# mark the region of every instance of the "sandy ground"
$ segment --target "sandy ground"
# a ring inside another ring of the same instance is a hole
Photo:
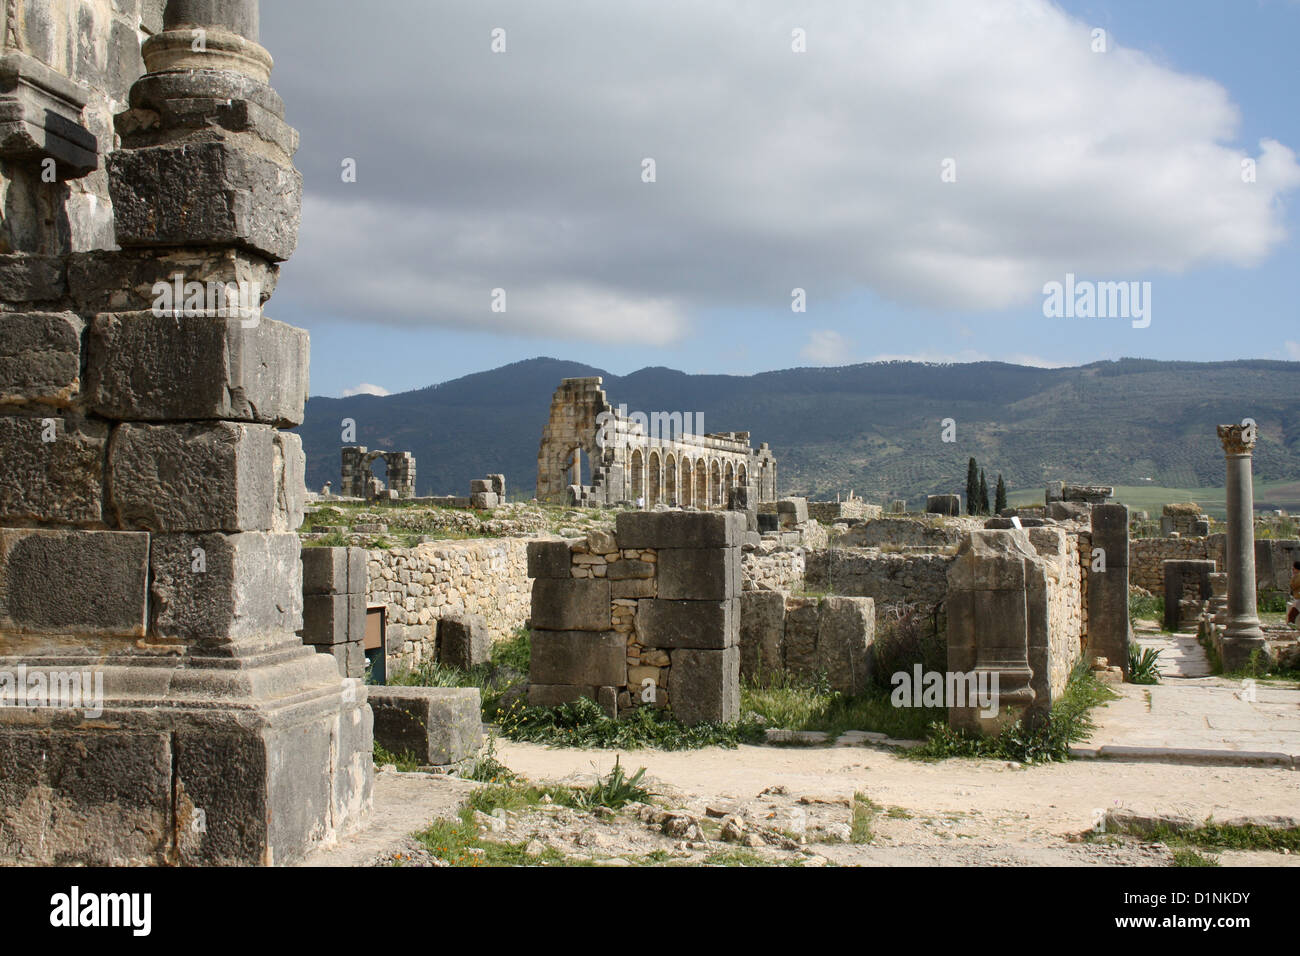
[[[1028,767],[997,761],[952,760],[924,764],[869,747],[745,747],[681,752],[642,750],[620,754],[625,770],[646,767],[648,785],[660,802],[704,822],[734,813],[755,827],[808,832],[805,847],[763,847],[759,855],[774,863],[862,865],[1169,865],[1168,849],[1139,841],[1080,840],[1104,811],[1111,808],[1226,820],[1241,816],[1300,816],[1300,771],[1260,767],[1212,767],[1092,760]],[[709,854],[731,848],[714,836],[697,843],[671,838],[633,812],[606,819],[551,807],[552,813],[511,813],[507,831],[497,838],[511,842],[539,841],[572,857],[612,863],[663,849],[680,862],[702,862]],[[333,849],[316,852],[307,865],[367,865],[411,846],[408,836],[436,817],[452,816],[475,784],[447,776],[385,772],[376,776],[376,809],[370,828]],[[614,766],[615,752],[564,749],[497,741],[498,756],[515,772],[537,782],[588,784]],[[873,840],[863,845],[844,842],[855,794],[863,794],[880,808],[872,820]],[[1300,866],[1300,854],[1223,851],[1222,865]]]

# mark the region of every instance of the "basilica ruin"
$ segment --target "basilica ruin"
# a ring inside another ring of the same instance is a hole
[[[777,500],[777,466],[767,442],[753,450],[748,432],[695,432],[699,416],[689,412],[628,412],[625,406],[614,407],[605,394],[600,377],[565,379],[554,395],[538,453],[537,496],[540,501],[607,506],[630,504],[653,508],[660,505],[705,510],[726,509],[735,490],[744,489],[747,500],[756,504]]]

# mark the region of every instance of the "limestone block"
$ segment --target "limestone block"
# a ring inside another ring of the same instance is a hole
[[[742,512],[655,512],[623,511],[616,517],[616,535],[620,549],[673,548],[718,548],[739,546],[745,529],[745,518]]]
[[[320,647],[338,645],[364,641],[367,602],[366,595],[362,594],[311,594],[303,596],[301,633],[304,643]]]
[[[611,580],[611,596],[612,600],[649,598],[656,597],[655,580],[651,578],[636,578],[624,580]],[[606,577],[613,578],[608,573]]]
[[[817,641],[819,626],[818,600],[814,599],[792,599],[787,603],[783,644],[785,668],[792,673],[808,677],[816,677],[822,669],[817,650]]]
[[[458,617],[445,617],[439,620],[437,625],[438,661],[445,666],[465,669],[489,662],[492,643],[491,636],[484,618],[480,615],[474,614]]]
[[[12,729],[0,722],[0,806],[8,811],[0,815],[0,845],[4,859],[34,864],[112,866],[137,861],[165,864],[174,826],[171,739],[167,733],[60,730],[37,734],[30,725]]]
[[[726,548],[661,548],[658,553],[658,568],[657,588],[659,598],[674,600],[722,601],[734,597],[739,591],[741,552],[738,547]]]
[[[0,405],[33,402],[65,407],[76,398],[81,386],[81,334],[85,324],[74,313],[0,313]]]
[[[785,603],[789,593],[783,591],[756,590],[743,592],[740,597],[739,645],[741,649],[741,674],[750,678],[761,673],[778,673],[784,668],[783,649],[785,622]]]
[[[368,584],[367,563],[367,550],[357,547],[303,547],[302,552],[303,578],[303,594],[366,594]]]
[[[601,530],[594,530],[588,533],[586,542],[589,553],[601,555],[612,555],[619,551],[619,547],[615,536],[612,532]]]
[[[366,663],[364,644],[355,640],[350,642],[327,645],[323,644],[313,645],[316,651],[333,657],[338,667],[340,676],[346,678],[364,678]]]
[[[475,479],[470,482],[470,490],[471,496],[478,494],[489,493],[495,493],[492,486],[492,481],[485,479]]]
[[[192,142],[184,144],[121,150],[108,154],[107,163],[118,245],[125,247],[143,246],[228,245],[248,247],[280,262],[290,257],[296,245],[301,211],[302,177],[295,169],[228,142]]]
[[[607,577],[612,581],[622,581],[636,579],[646,579],[653,578],[655,574],[655,564],[647,561],[634,559],[622,559],[609,562],[607,570]]]
[[[374,714],[374,740],[390,752],[399,755],[409,753],[421,764],[444,765],[455,763],[472,756],[481,747],[482,733],[480,691],[476,688],[458,688],[374,686],[367,688],[367,697]]]
[[[570,567],[571,563],[571,542],[567,540],[559,541],[529,541],[527,547],[527,575],[532,578],[552,578],[567,579],[571,577]]]
[[[305,486],[293,477],[302,473],[301,439],[265,425],[214,422],[168,425],[124,424],[114,430],[109,447],[109,483],[112,508],[122,527],[163,532],[290,530],[300,525]]]
[[[808,519],[808,506],[807,499],[803,497],[792,497],[777,501],[776,506],[778,515],[792,515],[794,524],[805,524]]]
[[[478,492],[471,495],[471,508],[478,510],[486,510],[495,508],[499,506],[499,502],[495,493],[491,492]]]
[[[145,633],[150,540],[148,534],[101,531],[90,532],[57,530],[0,529],[0,635],[47,634],[74,634],[86,637],[142,638]]]
[[[544,685],[573,685],[622,686],[626,684],[626,642],[622,635],[612,632],[597,633],[582,631],[553,631],[533,630],[531,646],[530,683]]]
[[[60,299],[67,293],[67,280],[62,257],[16,253],[12,254],[0,254],[0,288],[6,301],[16,303],[51,303]]]
[[[104,464],[109,443],[108,425],[101,423],[58,417],[49,418],[0,416],[0,521],[53,521],[71,524],[98,525],[103,521]]]
[[[817,648],[820,665],[825,671],[832,689],[848,695],[857,695],[866,691],[870,675],[871,659],[870,648],[875,636],[875,607],[872,598],[860,597],[828,596],[822,599],[818,607],[818,627]]]
[[[532,627],[558,631],[573,630],[604,631],[611,629],[610,581],[602,579],[574,579],[538,578],[533,582],[531,621]]]
[[[0,157],[38,167],[44,159],[55,159],[55,173],[59,181],[84,176],[98,166],[98,140],[82,124],[82,111],[88,101],[85,89],[33,57],[12,49],[0,57]]]
[[[946,494],[928,495],[926,499],[926,513],[950,516],[956,516],[961,514],[961,500],[960,495]]]
[[[683,648],[722,649],[738,645],[740,620],[738,601],[734,599],[725,601],[679,601],[659,599],[638,600],[635,625],[639,642],[649,648]]]
[[[668,688],[673,715],[683,723],[694,724],[706,721],[732,723],[740,718],[739,668],[740,653],[738,647],[733,646],[722,650],[679,649],[673,652]]]
[[[304,629],[304,606],[299,559],[300,542],[295,534],[250,532],[239,534],[153,534],[150,555],[151,576],[150,629],[152,637],[217,646],[242,639],[293,633]]]
[[[97,315],[91,325],[87,349],[87,401],[96,412],[108,418],[126,421],[163,421],[215,419],[257,422],[286,426],[301,425],[308,388],[309,335],[304,330],[264,318],[249,326],[240,317],[156,315],[148,311]]]

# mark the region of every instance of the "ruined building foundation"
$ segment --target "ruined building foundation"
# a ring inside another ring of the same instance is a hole
[[[302,576],[298,535],[305,495],[301,440],[279,428],[301,424],[307,390],[308,334],[262,316],[260,306],[297,241],[302,181],[291,161],[298,140],[269,81],[271,57],[258,43],[258,0],[170,0],[139,53],[139,16],[127,19],[117,3],[50,0],[48,16],[10,3],[6,63],[34,78],[22,96],[39,98],[52,70],[80,90],[86,104],[74,121],[54,110],[27,109],[27,129],[59,117],[54,133],[4,139],[0,171],[13,211],[20,195],[66,225],[41,232],[42,217],[9,217],[1,225],[0,291],[0,688],[25,697],[0,708],[0,861],[60,864],[267,864],[288,862],[360,825],[372,799],[371,714],[361,682],[341,678],[334,660],[302,644]],[[168,313],[156,311],[157,282],[260,288],[252,309],[213,308],[201,295]],[[95,23],[69,43],[109,43],[108,60],[91,48],[66,59],[51,35],[84,15]],[[102,161],[88,174],[67,144],[83,143],[93,137]],[[85,176],[76,189],[39,177],[48,158],[66,179]]]

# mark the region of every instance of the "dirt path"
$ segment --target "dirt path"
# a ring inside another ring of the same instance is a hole
[[[1300,773],[1291,770],[1247,767],[1203,767],[1103,761],[1078,761],[1028,768],[996,761],[953,760],[925,764],[866,747],[790,748],[744,746],[734,750],[716,748],[687,752],[636,751],[621,755],[626,770],[645,766],[652,788],[682,807],[701,814],[710,803],[772,819],[775,826],[802,812],[814,825],[827,819],[849,820],[852,796],[859,791],[884,808],[872,822],[875,839],[870,845],[827,844],[817,852],[838,863],[938,865],[1043,863],[1057,865],[1166,864],[1168,852],[1151,847],[1078,842],[1078,835],[1092,827],[1098,811],[1119,808],[1225,820],[1246,815],[1300,816]],[[498,742],[499,757],[513,770],[537,781],[590,783],[596,773],[607,773],[615,761],[614,752],[549,749],[539,745]],[[1299,865],[1300,855],[1224,852],[1223,864]]]

